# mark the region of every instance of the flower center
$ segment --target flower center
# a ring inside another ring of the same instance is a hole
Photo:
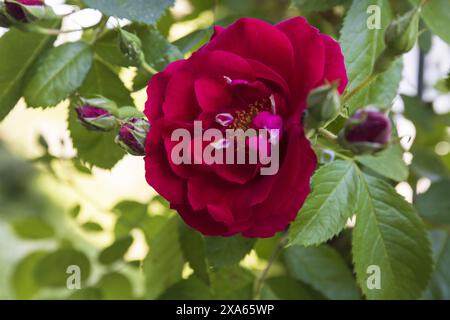
[[[271,101],[270,98],[266,98],[255,102],[251,104],[244,110],[239,110],[235,112],[234,121],[230,124],[230,128],[235,130],[238,129],[246,130],[250,128],[252,121],[259,113],[264,112],[270,112],[272,109]]]

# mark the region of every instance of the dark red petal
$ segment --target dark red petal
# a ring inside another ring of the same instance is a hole
[[[203,77],[195,81],[195,91],[198,102],[203,111],[210,112],[218,112],[223,109],[230,105],[232,101],[231,91],[224,78],[219,78]]]
[[[289,78],[292,71],[293,59],[293,50],[288,38],[281,32],[271,24],[260,20],[249,18],[243,18],[238,20],[227,28],[219,33],[209,44],[205,45],[204,50],[223,50],[231,52],[248,59],[253,59],[265,64],[277,72],[285,78]]]
[[[157,74],[152,77],[147,88],[147,99],[144,112],[150,123],[151,123],[163,115],[162,108],[165,98],[166,89],[168,81],[174,73],[180,69],[184,64],[186,60],[181,60],[172,63],[168,65],[164,71]]]
[[[272,236],[277,232],[284,230],[287,226],[296,216],[299,210],[302,206],[309,192],[310,186],[310,179],[317,163],[316,157],[310,145],[301,128],[293,126],[285,138],[289,140],[285,157],[279,172],[276,176],[270,192],[266,200],[253,208],[254,214],[252,218],[254,225],[243,233],[244,236],[253,237],[268,237]]]
[[[147,137],[146,146],[145,169],[147,183],[166,199],[173,204],[186,203],[186,184],[184,180],[175,175],[169,165],[163,143],[163,132],[165,124],[163,120],[158,120],[152,124]]]
[[[342,94],[344,92],[348,82],[348,79],[345,67],[344,58],[341,48],[338,42],[333,39],[327,35],[321,34],[321,37],[325,45],[326,58],[325,59],[325,67],[324,76],[322,80],[318,85],[322,85],[325,81],[332,82],[338,79],[339,83],[338,91]]]
[[[183,70],[174,74],[169,81],[166,88],[165,100],[163,104],[163,110],[165,118],[172,120],[178,120],[190,122],[194,120],[200,111],[195,95],[194,84],[195,78],[191,73]]]
[[[307,23],[305,19],[301,17],[296,17],[277,24],[277,28],[283,32],[290,40],[293,48],[295,61],[290,67],[295,71],[294,78],[292,83],[291,90],[295,90],[296,94],[296,107],[299,107],[297,103],[304,100],[309,92],[323,77],[325,61],[325,47],[318,30]]]
[[[222,223],[220,223],[213,219],[206,210],[195,211],[188,205],[171,205],[171,207],[177,211],[186,223],[203,234],[207,236],[230,236],[227,226]]]

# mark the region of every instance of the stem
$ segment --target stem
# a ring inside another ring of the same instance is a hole
[[[27,27],[16,25],[19,29],[31,32],[33,32],[46,35],[55,35],[66,34],[76,32],[82,32],[91,29],[95,28],[97,25],[90,26],[85,28],[76,29],[64,30],[54,29],[41,27],[36,25],[34,25],[31,27]]]
[[[255,298],[259,298],[261,291],[263,285],[267,276],[269,271],[278,257],[282,250],[286,244],[288,239],[288,234],[285,232],[282,236],[278,241],[276,246],[271,255],[266,266],[257,280],[256,279],[254,290],[254,296]]]
[[[95,31],[92,39],[89,43],[93,44],[99,39],[106,27],[108,21],[108,17],[104,16],[103,15],[101,19],[99,22],[96,26],[97,27]]]
[[[429,0],[422,0],[420,4],[419,3],[419,7],[423,7],[427,4],[429,4],[427,3],[431,1]]]
[[[355,95],[367,86],[375,79],[376,75],[372,74],[369,75],[369,76],[356,87],[354,89],[344,96],[342,102],[344,105]]]
[[[153,75],[159,72],[147,63],[148,62],[143,61],[141,65],[143,69],[149,73],[149,74]]]
[[[326,139],[334,143],[336,143],[337,140],[337,136],[331,132],[324,128],[320,128],[316,130],[318,131],[317,132]]]

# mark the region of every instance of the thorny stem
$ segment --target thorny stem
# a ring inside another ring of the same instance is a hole
[[[255,299],[260,297],[261,290],[269,271],[278,257],[282,250],[285,246],[288,240],[288,236],[287,232],[285,232],[278,241],[276,246],[271,255],[268,261],[266,266],[257,280],[256,279],[254,290],[254,295]]]

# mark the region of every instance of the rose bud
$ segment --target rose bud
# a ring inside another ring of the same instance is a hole
[[[332,120],[338,116],[340,111],[340,96],[335,86],[328,84],[326,84],[315,89],[309,94],[307,102],[308,108],[306,112],[305,121],[305,126],[309,129],[319,128],[327,122]]]
[[[384,36],[384,39],[386,47],[377,59],[375,63],[373,74],[379,74],[387,71],[395,60],[401,55],[410,51],[417,41],[419,34],[419,28],[420,14],[419,10],[415,8],[405,14],[392,22],[390,24],[386,29]]]
[[[119,46],[122,53],[132,65],[137,67],[141,66],[145,59],[144,54],[142,50],[142,43],[140,39],[134,34],[122,29],[119,29]]]
[[[148,132],[150,128],[149,122],[144,119],[138,118],[131,118],[121,126],[117,135],[115,141],[118,144],[126,151],[130,154],[137,156],[141,156],[145,155],[145,143]]]
[[[390,141],[392,127],[390,120],[386,114],[374,108],[370,108],[370,107],[357,112],[349,119],[347,121],[344,128],[339,135],[339,141],[342,146],[352,151],[356,154],[369,153],[373,153],[385,149],[388,145]]]
[[[83,125],[88,129],[98,131],[110,131],[115,127],[116,123],[116,119],[112,113],[106,109],[91,105],[86,104],[75,109],[77,113],[79,121]]]
[[[44,7],[45,5],[44,0],[5,0],[6,11],[8,15],[18,21],[25,23],[31,22],[34,19],[33,14],[28,13],[28,7],[32,12],[34,7]]]
[[[417,41],[419,33],[419,25],[420,15],[419,10],[415,8],[397,19],[390,23],[385,32],[385,40],[386,48],[394,54],[399,55],[409,52],[413,47]]]

